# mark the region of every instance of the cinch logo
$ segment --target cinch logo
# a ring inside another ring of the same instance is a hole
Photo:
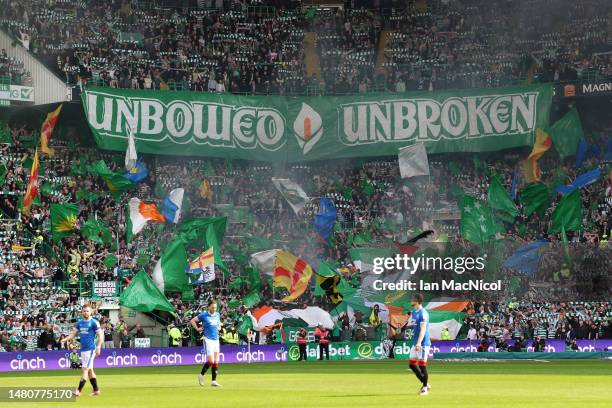
[[[287,352],[283,346],[278,350],[275,353],[275,359],[278,361],[286,361],[287,359]]]
[[[200,351],[200,353],[196,354],[194,359],[196,363],[201,364],[205,363],[207,360],[206,355],[206,351],[203,347]],[[223,363],[224,361],[224,353],[220,352],[219,355],[219,362]]]
[[[133,366],[138,365],[138,360],[137,356],[131,353],[121,356],[114,352],[113,351],[112,355],[108,356],[105,361],[108,366]]]
[[[236,357],[237,361],[241,362],[250,361],[255,361],[262,362],[266,360],[265,358],[265,354],[263,351],[259,350],[250,352],[246,351],[243,348],[243,351],[237,352]]]
[[[309,152],[320,139],[324,130],[321,116],[312,107],[305,103],[302,103],[301,109],[294,122],[293,128],[299,145],[305,155]]]
[[[65,356],[57,360],[59,368],[70,368],[70,366],[69,353],[65,353],[64,355]]]
[[[157,353],[151,356],[150,360],[153,365],[171,365],[182,364],[182,357],[179,353],[166,354],[162,354],[161,350],[157,350]]]
[[[26,370],[45,369],[46,365],[45,360],[39,357],[34,358],[30,359],[24,359],[22,355],[18,354],[16,359],[11,360],[9,364],[12,370]]]
[[[587,345],[589,346],[579,347],[579,351],[582,352],[595,352],[596,350],[596,348],[591,345]]]
[[[456,346],[451,348],[450,352],[454,353],[457,352],[476,352],[478,351],[477,347],[470,344],[465,347],[460,347],[458,342],[457,344],[456,342]],[[495,351],[493,345],[493,349],[487,351]]]
[[[288,355],[290,360],[298,360],[299,358],[299,350],[298,346],[294,345],[293,345],[289,348],[288,353]]]
[[[362,358],[369,358],[373,356],[374,351],[371,344],[367,343],[360,343],[358,347],[357,352],[358,356]]]

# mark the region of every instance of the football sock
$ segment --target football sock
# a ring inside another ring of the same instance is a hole
[[[81,392],[83,388],[86,383],[86,380],[85,379],[81,379],[79,383],[78,389],[80,393],[80,390]]]
[[[201,375],[204,375],[207,371],[210,366],[210,365],[208,362],[204,364],[201,371]]]
[[[98,391],[97,379],[95,376],[94,378],[90,378],[90,382],[94,390],[94,391]]]
[[[428,384],[428,374],[427,369],[425,365],[421,365],[420,368],[422,376],[422,378],[421,378],[423,386],[427,386]]]
[[[418,380],[422,382],[423,381],[422,376],[421,370],[417,364],[410,364],[409,366],[410,368],[415,374]]]
[[[212,369],[212,381],[216,381],[217,374],[218,370],[218,366],[217,364],[213,364]]]

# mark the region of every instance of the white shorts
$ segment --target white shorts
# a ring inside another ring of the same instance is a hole
[[[430,348],[430,346],[421,346],[421,350],[417,351],[415,346],[412,346],[410,353],[409,359],[412,361],[416,360],[425,362],[427,361]]]
[[[219,353],[220,351],[220,345],[219,340],[214,340],[204,337],[204,341],[206,353],[207,356],[209,356],[213,357],[215,353]]]
[[[81,351],[81,359],[82,367],[85,368],[89,368],[93,369],[94,365],[95,354],[95,350],[90,350],[86,351]]]

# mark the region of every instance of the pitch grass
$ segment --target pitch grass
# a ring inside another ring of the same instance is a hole
[[[102,396],[90,397],[91,385],[87,384],[83,394],[75,403],[46,403],[42,404],[6,403],[0,405],[17,408],[29,406],[102,407],[140,407],[153,408],[162,407],[265,408],[348,407],[352,408],[377,407],[510,407],[514,408],[535,407],[612,407],[612,361],[582,361],[462,362],[430,362],[429,369],[432,388],[430,395],[424,397],[416,396],[420,385],[408,369],[407,361],[348,361],[292,363],[230,364],[221,366],[218,380],[224,388],[210,388],[210,371],[206,376],[206,386],[200,387],[197,382],[198,366],[127,368],[97,370]],[[38,386],[75,387],[78,382],[79,370],[6,373],[0,374],[0,387],[34,387]]]

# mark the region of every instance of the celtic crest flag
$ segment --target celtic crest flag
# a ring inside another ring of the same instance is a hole
[[[276,188],[287,201],[293,210],[296,215],[300,212],[309,201],[309,198],[301,187],[301,186],[294,182],[289,179],[282,179],[272,178],[272,182]]]
[[[513,219],[518,215],[519,211],[515,204],[501,182],[500,177],[494,174],[491,178],[488,193],[488,202],[491,208],[495,209],[505,214]]]
[[[461,215],[460,228],[462,237],[469,241],[480,244],[487,242],[498,233],[503,231],[503,228],[496,222],[494,214],[490,207],[485,203],[469,195],[464,195],[460,203]]]
[[[53,241],[56,242],[67,236],[72,234],[76,228],[77,219],[79,208],[76,204],[52,204],[50,207],[51,221],[51,225]]]

